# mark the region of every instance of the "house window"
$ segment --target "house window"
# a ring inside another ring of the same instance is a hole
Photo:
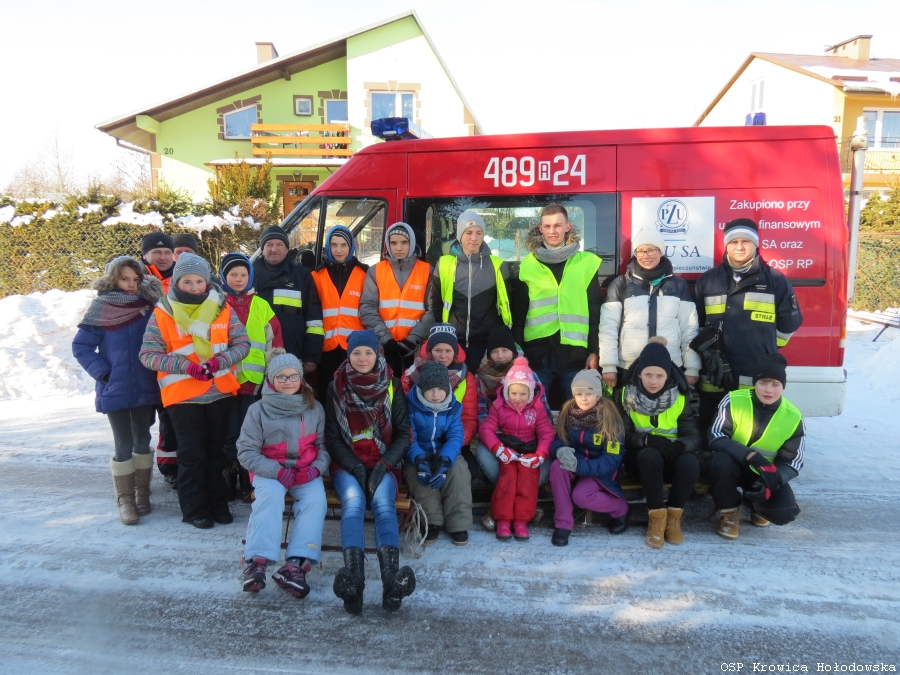
[[[311,116],[313,113],[313,96],[294,95],[294,114],[298,116]]]
[[[330,100],[326,102],[326,121],[328,124],[337,123],[343,123],[348,122],[348,101],[344,100]]]
[[[895,149],[900,148],[900,110],[869,109],[864,111],[864,115],[868,136],[870,149]]]
[[[751,99],[750,112],[759,112],[763,111],[764,79],[758,79],[758,80],[751,82]]]
[[[415,105],[414,100],[415,94],[411,92],[373,92],[371,95],[372,115],[372,119],[377,119],[391,117],[404,117],[411,120],[415,120],[414,111]]]
[[[251,124],[257,123],[257,106],[252,106],[233,112],[224,114],[224,124],[225,128],[224,135],[225,139],[250,139],[251,135]]]

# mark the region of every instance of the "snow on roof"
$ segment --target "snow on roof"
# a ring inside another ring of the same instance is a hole
[[[900,93],[900,69],[893,71],[878,70],[859,68],[854,69],[838,68],[818,65],[816,66],[804,66],[804,69],[816,74],[831,79],[842,80],[844,91],[872,91],[889,93],[895,99]],[[855,78],[850,80],[844,78]]]

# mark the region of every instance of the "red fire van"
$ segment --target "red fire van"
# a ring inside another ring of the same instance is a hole
[[[309,249],[321,260],[324,231],[336,223],[346,224],[357,234],[359,258],[370,265],[381,258],[385,226],[402,219],[419,232],[421,255],[433,264],[454,239],[456,218],[464,209],[475,209],[485,218],[487,243],[494,253],[514,264],[525,256],[524,240],[544,204],[562,202],[582,237],[584,248],[602,257],[601,274],[608,281],[624,271],[631,254],[631,233],[652,226],[660,231],[676,271],[690,281],[723,259],[722,229],[726,221],[746,216],[760,223],[761,255],[792,281],[805,321],[783,352],[790,363],[787,396],[809,416],[840,415],[845,395],[846,373],[842,368],[847,286],[847,241],[842,184],[834,133],[830,127],[752,127],[622,130],[549,133],[383,142],[361,150],[302,202],[283,223],[293,246]]]

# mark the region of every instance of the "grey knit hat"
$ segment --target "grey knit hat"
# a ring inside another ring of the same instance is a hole
[[[423,393],[435,388],[441,389],[446,393],[450,393],[449,371],[444,365],[431,361],[427,361],[419,370],[419,377],[417,385]]]
[[[196,274],[202,277],[210,284],[212,276],[211,267],[207,261],[199,256],[194,254],[185,252],[180,255],[178,260],[175,264],[171,282],[172,286],[177,286],[179,279],[184,276],[190,274]]]
[[[266,368],[266,376],[268,381],[272,383],[276,374],[280,371],[289,368],[295,369],[303,376],[303,366],[301,361],[295,356],[281,349],[274,349],[269,354],[269,359]]]
[[[581,370],[575,377],[572,383],[571,388],[572,394],[583,393],[593,394],[599,396],[603,396],[603,381],[599,372],[595,369]]]
[[[486,232],[483,219],[476,211],[466,210],[457,218],[457,240],[460,240],[464,232],[471,227],[476,227],[481,229],[483,234]]]
[[[146,274],[144,265],[141,262],[130,256],[122,255],[114,258],[108,262],[105,268],[105,275],[110,278],[115,282],[114,278],[119,268],[123,265],[128,265],[133,269],[135,265],[141,270],[139,274],[141,281]]]

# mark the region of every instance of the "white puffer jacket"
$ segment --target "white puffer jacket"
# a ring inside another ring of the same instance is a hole
[[[620,368],[627,369],[654,335],[665,337],[672,362],[685,368],[686,376],[698,376],[701,364],[699,355],[689,348],[689,343],[700,331],[696,307],[686,281],[674,275],[669,264],[663,280],[654,287],[640,277],[642,270],[633,259],[625,274],[614,279],[609,287],[606,300],[602,306],[599,327],[599,360],[603,373],[614,373]]]

